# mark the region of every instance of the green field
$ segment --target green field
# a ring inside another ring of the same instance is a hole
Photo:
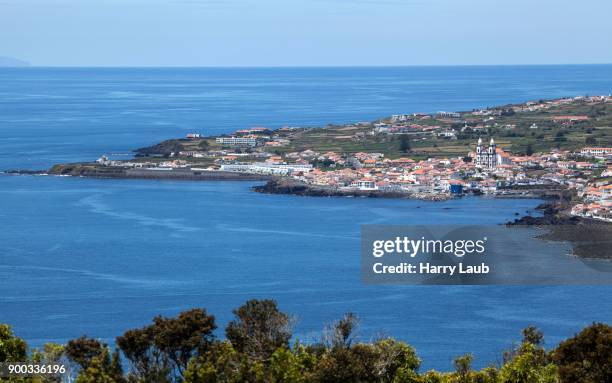
[[[430,157],[451,157],[464,156],[473,149],[479,137],[487,140],[494,137],[498,146],[515,154],[529,154],[533,152],[547,152],[554,148],[574,150],[587,146],[612,146],[612,104],[600,102],[595,104],[577,101],[569,104],[532,112],[507,112],[511,106],[495,108],[505,112],[491,121],[484,117],[467,112],[462,114],[460,119],[454,120],[432,118],[413,122],[422,126],[439,126],[441,130],[454,130],[458,139],[439,137],[429,132],[418,131],[402,134],[372,134],[374,125],[332,125],[321,128],[302,128],[291,131],[276,131],[275,136],[287,139],[291,142],[286,146],[261,149],[277,154],[302,151],[308,149],[321,153],[331,151],[343,154],[349,154],[359,152],[379,152],[389,158],[408,157],[419,159]],[[222,149],[213,138],[191,140],[183,139],[166,141],[148,149],[161,154],[171,151],[210,150]],[[562,115],[588,116],[589,120],[570,123],[554,121],[553,117]],[[476,125],[485,125],[478,131],[471,130]],[[402,140],[409,142],[402,151]],[[467,120],[469,128],[463,129]],[[537,129],[530,128],[533,124],[537,125]],[[389,122],[386,118],[378,122]]]

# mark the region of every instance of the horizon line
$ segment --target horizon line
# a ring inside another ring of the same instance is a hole
[[[238,65],[35,65],[11,66],[0,66],[0,68],[41,69],[49,68],[58,69],[85,69],[89,68],[94,69],[279,69],[290,68],[306,69],[361,68],[408,68],[431,67],[527,67],[560,66],[601,66],[612,65],[612,62],[605,63],[567,63],[503,64],[418,64],[396,65],[306,65]]]

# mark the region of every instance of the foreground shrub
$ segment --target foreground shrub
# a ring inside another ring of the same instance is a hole
[[[419,371],[421,361],[413,348],[404,342],[388,338],[367,343],[359,341],[356,332],[359,321],[354,314],[347,314],[324,329],[321,343],[305,345],[297,341],[291,346],[290,316],[280,311],[273,300],[252,300],[234,311],[235,317],[226,328],[227,340],[217,340],[213,332],[216,327],[214,317],[202,309],[189,310],[171,318],[157,316],[151,325],[127,331],[115,341],[119,348],[113,351],[102,341],[84,336],[70,341],[65,345],[47,344],[41,351],[35,350],[28,356],[26,343],[13,334],[9,326],[0,324],[0,362],[29,362],[52,364],[66,364],[68,373],[65,381],[81,383],[241,383],[325,383],[330,382],[419,383],[612,383],[612,327],[596,322],[549,352],[545,351],[543,333],[533,326],[524,329],[522,343],[504,354],[501,366],[493,366],[477,371],[472,368],[473,355],[467,354],[454,359],[455,372]],[[2,381],[47,383],[56,382],[53,378],[18,379],[3,379]],[[121,362],[128,362],[127,375]]]
[[[577,335],[561,343],[552,354],[553,361],[558,366],[561,382],[566,383],[589,383],[612,382],[612,327],[606,324],[599,323],[596,323],[584,329]]]
[[[0,324],[0,362],[17,362],[25,360],[27,351],[27,345],[25,341],[17,337],[13,334],[10,326],[4,324]]]
[[[279,348],[288,346],[291,335],[291,326],[290,317],[278,309],[277,304],[274,300],[249,300],[244,305],[233,311],[235,318],[226,327],[226,336],[237,351],[256,361],[265,361]]]

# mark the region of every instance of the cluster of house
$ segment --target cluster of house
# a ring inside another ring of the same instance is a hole
[[[214,138],[220,148],[205,150],[196,148],[171,154],[169,160],[161,163],[113,161],[103,156],[97,162],[105,166],[153,167],[163,169],[189,167],[186,157],[199,158],[206,157],[214,161],[214,165],[209,165],[210,170],[289,176],[308,184],[335,189],[409,193],[421,196],[446,197],[467,192],[490,194],[509,194],[511,190],[560,185],[575,189],[584,202],[574,207],[573,214],[608,220],[610,213],[610,182],[595,181],[611,171],[606,165],[612,158],[612,148],[587,147],[575,153],[557,150],[549,153],[517,157],[498,147],[492,138],[486,145],[481,138],[468,156],[461,158],[431,159],[416,161],[409,158],[388,159],[381,153],[368,153],[362,152],[350,154],[331,152],[319,153],[309,149],[274,156],[275,147],[287,147],[299,129],[289,127],[273,130],[256,127],[236,131],[229,135]],[[575,103],[597,104],[612,102],[612,96],[581,96],[547,101],[529,102],[525,104],[477,110],[465,113],[451,112],[400,114],[373,123],[363,122],[345,126],[347,132],[357,127],[355,135],[427,133],[455,140],[459,131],[484,134],[501,114],[515,112],[533,112]],[[555,115],[550,118],[559,124],[570,124],[590,120],[586,115]],[[196,133],[189,133],[186,138],[196,140],[206,138]],[[504,128],[515,129],[516,125],[508,124]],[[540,128],[534,123],[530,129]],[[462,124],[464,128],[457,128],[457,124]]]
[[[612,220],[612,168],[609,164],[612,159],[612,148],[586,147],[575,153],[557,150],[547,153],[524,156],[515,156],[498,147],[492,138],[486,146],[480,138],[474,148],[465,158],[434,158],[418,161],[408,158],[389,159],[381,153],[360,152],[349,155],[333,152],[319,153],[309,149],[298,152],[286,153],[282,156],[266,153],[234,154],[221,152],[215,169],[225,171],[287,176],[308,184],[332,189],[406,193],[422,198],[440,199],[471,192],[481,194],[508,194],[510,191],[559,185],[576,190],[583,203],[574,206],[572,214],[606,220]],[[97,163],[106,166],[125,166],[163,168],[180,168],[189,167],[189,162],[179,158],[157,163],[114,161],[102,156]],[[258,156],[262,159],[255,162],[241,161],[241,156]]]
[[[596,179],[577,185],[578,195],[582,200],[582,202],[573,206],[571,213],[576,216],[587,217],[612,222],[612,181],[612,168],[608,165]],[[584,148],[580,151],[580,155],[586,158],[605,160],[612,160],[612,148]],[[575,168],[583,168],[585,163],[574,163]],[[592,162],[588,162],[592,170]]]
[[[612,189],[609,181],[612,176],[612,167],[605,162],[612,159],[612,148],[585,148],[578,153],[557,150],[552,152],[527,156],[515,156],[497,147],[493,139],[486,146],[480,139],[474,150],[468,154],[472,161],[462,158],[441,158],[416,161],[409,158],[388,159],[381,153],[356,153],[348,157],[332,152],[322,154],[311,151],[293,153],[292,157],[302,162],[316,160],[338,165],[336,169],[332,166],[325,169],[305,166],[289,166],[283,174],[308,184],[341,190],[352,190],[407,193],[422,197],[443,198],[469,192],[481,194],[509,194],[511,190],[545,189],[552,185],[575,189],[585,203],[574,207],[573,214],[609,220],[612,207]],[[576,155],[582,155],[584,159],[576,160]],[[241,171],[247,171],[247,167],[243,165]]]
[[[609,185],[593,186],[589,187],[579,194],[583,199],[583,203],[574,205],[571,212],[573,215],[592,218],[612,222],[612,185],[608,184]]]
[[[346,159],[335,153],[315,154],[317,159],[326,159],[334,162],[341,159],[342,163],[350,166],[344,166],[336,170],[313,169],[308,172],[293,173],[292,177],[310,184],[341,189],[351,189],[369,191],[417,193],[427,193],[438,196],[462,193],[468,191],[476,191],[484,193],[494,193],[500,185],[500,179],[506,180],[506,184],[515,183],[532,183],[536,182],[525,175],[514,171],[515,167],[509,154],[497,148],[493,140],[487,149],[480,140],[474,152],[470,153],[474,161],[469,162],[462,158],[415,160],[408,158],[388,159],[381,153],[355,153]],[[528,161],[521,159],[522,163],[539,162],[535,156]]]
[[[597,105],[612,102],[612,96],[581,96],[570,98],[564,98],[552,100],[534,101],[508,107],[497,107],[461,113],[453,112],[439,112],[433,115],[424,113],[403,114],[393,115],[389,119],[375,122],[372,134],[392,134],[429,133],[441,137],[451,139],[457,139],[457,128],[449,129],[448,124],[464,123],[464,125],[459,131],[464,132],[468,131],[477,133],[483,132],[492,127],[500,127],[497,123],[498,117],[505,113],[520,113],[542,111],[578,103],[589,105]],[[550,117],[550,121],[560,125],[570,125],[591,120],[590,116],[584,115],[567,114],[569,115],[555,115]],[[516,124],[503,124],[503,128],[511,130],[516,128]],[[532,123],[528,128],[532,129],[540,129],[536,123]],[[444,123],[446,127],[441,126],[440,123]]]
[[[612,102],[612,95],[602,96],[578,96],[570,98],[562,98],[553,100],[539,101],[533,101],[518,105],[513,106],[512,108],[514,112],[531,112],[545,110],[552,108],[559,107],[577,102],[583,102],[587,104],[595,104],[608,102]],[[575,116],[567,116],[569,121]]]
[[[412,134],[421,133],[449,139],[458,139],[457,135],[458,131],[464,132],[468,131],[473,132],[483,132],[487,129],[495,125],[495,116],[502,114],[500,110],[483,110],[481,111],[471,112],[464,114],[453,112],[439,112],[434,115],[420,113],[416,113],[409,115],[394,115],[387,120],[380,121],[373,124],[372,134],[385,134],[389,135],[404,134]],[[456,124],[462,122],[464,126],[457,130],[451,129],[450,124]],[[478,118],[467,117],[466,114],[476,115]],[[515,128],[515,125],[509,125],[505,128]]]

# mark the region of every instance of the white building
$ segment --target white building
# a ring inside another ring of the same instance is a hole
[[[391,117],[391,121],[394,122],[402,122],[406,121],[410,119],[410,116],[405,114],[400,114],[396,115],[392,115]]]
[[[351,188],[356,188],[363,191],[371,191],[378,190],[378,186],[377,186],[376,182],[368,180],[359,180],[351,183]]]
[[[288,175],[300,172],[310,172],[314,167],[310,164],[282,164],[260,163],[252,163],[250,164],[223,164],[220,168],[221,171],[263,174],[278,175]]]
[[[443,137],[453,139],[457,139],[456,133],[454,131],[450,130],[447,130],[440,132],[437,134],[439,137]]]
[[[449,112],[441,111],[437,113],[437,117],[442,118],[459,118],[461,117],[460,113],[454,112]]]
[[[102,155],[99,159],[96,160],[96,163],[103,166],[107,166],[111,165],[111,162],[106,155]]]
[[[585,147],[581,150],[580,154],[583,156],[588,157],[605,158],[609,156],[612,156],[612,148]]]
[[[258,145],[258,139],[255,137],[217,137],[216,142],[224,146],[235,147],[254,147]]]

